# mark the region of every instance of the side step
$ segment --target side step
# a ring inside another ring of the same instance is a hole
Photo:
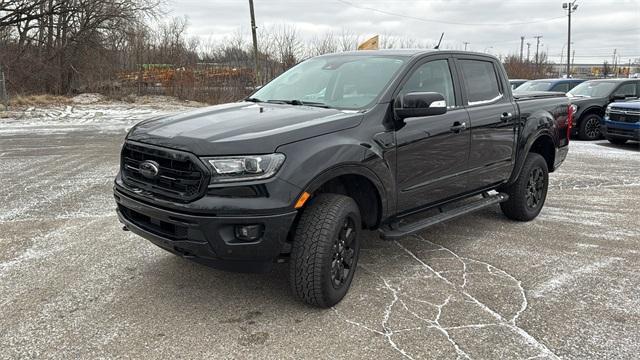
[[[403,224],[397,227],[388,227],[385,229],[381,229],[381,237],[385,240],[395,240],[421,231],[429,227],[462,215],[468,214],[489,206],[503,202],[508,200],[508,195],[504,193],[500,193],[493,195],[489,195],[484,192],[483,198],[476,201],[464,204],[456,208],[451,209],[430,217],[413,222],[414,223]]]

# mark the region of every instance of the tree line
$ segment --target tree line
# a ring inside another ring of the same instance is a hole
[[[235,35],[214,41],[207,41],[188,35],[188,19],[180,17],[165,19],[160,0],[0,0],[0,66],[6,75],[8,91],[13,94],[46,94],[66,95],[83,92],[99,92],[114,96],[160,94],[213,103],[235,100],[249,93],[255,84],[254,64],[255,60],[249,37],[239,30]],[[306,58],[327,53],[354,50],[364,37],[347,29],[326,33],[305,39],[295,27],[283,24],[259,28],[258,43],[259,83],[264,83]],[[535,75],[545,73],[548,63],[543,55],[537,64],[520,64],[505,58],[510,76],[531,78]],[[435,44],[410,38],[380,34],[380,48],[433,48]]]

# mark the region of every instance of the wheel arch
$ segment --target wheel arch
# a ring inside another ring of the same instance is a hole
[[[588,107],[581,112],[576,121],[575,127],[579,126],[585,117],[594,113],[601,117],[603,117],[605,112],[605,110],[601,107],[597,105],[593,105],[593,106]]]
[[[556,146],[552,136],[548,131],[544,130],[539,132],[535,135],[530,137],[522,151],[517,156],[516,165],[512,174],[508,182],[509,185],[517,179],[521,172],[527,155],[531,152],[539,153],[545,160],[547,164],[549,173],[555,171],[554,164],[555,164]]]
[[[386,216],[388,209],[388,201],[387,194],[382,182],[373,171],[361,165],[355,164],[343,164],[331,168],[322,172],[311,180],[303,190],[311,195],[310,204],[313,200],[314,195],[321,193],[336,193],[352,197],[357,203],[361,213],[363,224],[366,228],[375,229]]]

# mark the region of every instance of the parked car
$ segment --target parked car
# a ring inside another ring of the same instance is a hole
[[[242,101],[144,121],[130,129],[122,149],[120,170],[115,180],[114,192],[119,218],[126,228],[177,255],[216,267],[244,271],[266,271],[277,261],[289,261],[292,292],[307,303],[327,308],[342,300],[350,286],[358,260],[362,229],[378,229],[385,240],[399,239],[446,220],[499,203],[504,214],[513,220],[530,221],[540,213],[546,198],[550,172],[557,169],[568,154],[570,115],[568,99],[560,93],[541,93],[513,97],[503,65],[497,58],[484,54],[453,51],[388,50],[344,53],[320,56],[301,62]]]
[[[608,105],[604,118],[601,124],[601,130],[606,139],[613,144],[623,144],[629,140],[640,141],[640,100],[625,102],[615,102]]]
[[[530,80],[527,79],[509,79],[509,82],[511,86],[511,89],[514,90],[518,88],[521,85]]]
[[[544,79],[532,80],[528,81],[521,85],[517,87],[516,92],[526,91],[549,91],[560,92],[565,93],[572,89],[577,85],[585,81],[584,79],[566,79]]]
[[[627,101],[638,99],[638,94],[640,94],[640,80],[636,79],[600,79],[583,82],[567,93],[574,107],[574,118],[576,122],[573,127],[572,133],[581,139],[586,140],[595,140],[601,137],[600,125],[606,109],[609,104],[613,102]]]

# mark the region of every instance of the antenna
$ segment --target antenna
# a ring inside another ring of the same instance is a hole
[[[446,33],[442,32],[441,36],[438,43],[434,48],[435,49],[439,49],[440,46],[444,35]]]

